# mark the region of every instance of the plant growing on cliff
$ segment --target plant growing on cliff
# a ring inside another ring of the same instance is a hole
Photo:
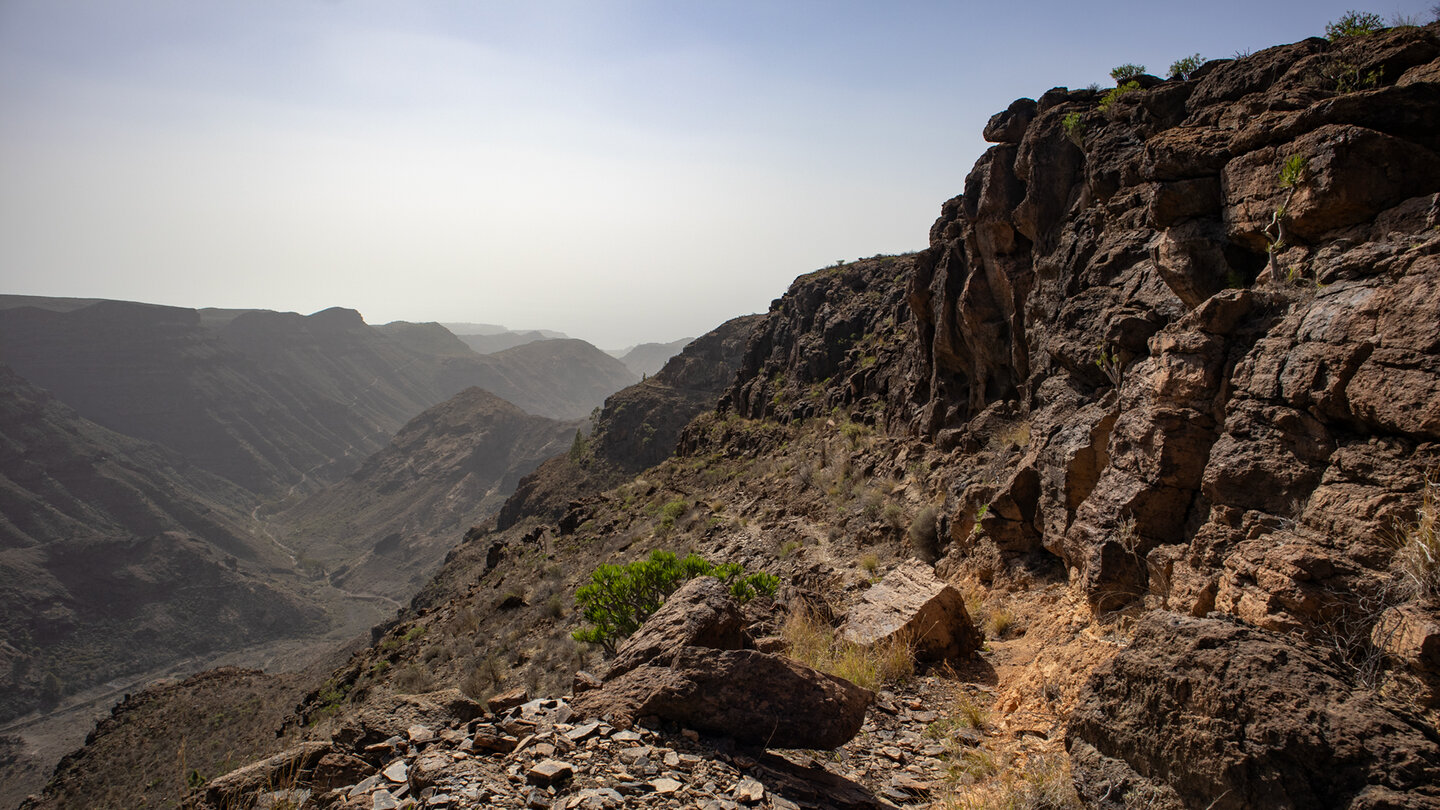
[[[1189,78],[1196,70],[1204,64],[1204,59],[1199,52],[1177,60],[1169,66],[1167,78],[1184,80]]]
[[[1108,112],[1115,102],[1122,97],[1130,93],[1138,91],[1142,89],[1141,85],[1135,81],[1128,81],[1109,91],[1104,95],[1099,103],[1099,109],[1103,112]]]
[[[1349,10],[1337,20],[1326,24],[1325,29],[1325,35],[1331,42],[1350,37],[1368,35],[1383,30],[1385,27],[1380,16],[1374,13]]]
[[[1146,66],[1138,64],[1127,63],[1115,67],[1110,71],[1110,75],[1117,83],[1117,85],[1122,85],[1139,76],[1145,73]]]
[[[1083,139],[1085,132],[1085,124],[1083,116],[1080,112],[1072,112],[1063,117],[1062,124],[1066,137],[1078,147],[1083,148]]]
[[[1281,188],[1287,190],[1286,196],[1272,214],[1271,220],[1262,231],[1268,241],[1267,250],[1269,257],[1267,265],[1273,278],[1278,278],[1278,255],[1287,244],[1287,235],[1285,226],[1288,206],[1303,180],[1308,167],[1308,158],[1300,154],[1292,154],[1286,159],[1279,172],[1278,181]]]
[[[617,643],[636,631],[663,603],[665,599],[685,582],[699,576],[714,576],[728,586],[733,597],[743,604],[758,595],[773,596],[779,584],[778,578],[763,571],[746,575],[742,566],[734,563],[713,564],[694,554],[679,559],[673,552],[655,550],[649,557],[623,566],[604,564],[591,573],[590,582],[576,590],[576,603],[584,618],[591,626],[571,633],[576,640],[602,645],[607,652],[614,654]]]
[[[1115,388],[1120,388],[1123,381],[1123,363],[1116,348],[1103,342],[1098,346],[1098,355],[1094,362],[1098,366]]]

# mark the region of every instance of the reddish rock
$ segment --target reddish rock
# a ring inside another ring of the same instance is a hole
[[[972,622],[966,610],[963,596],[952,586],[936,577],[929,565],[917,560],[909,560],[890,571],[877,583],[862,593],[847,615],[839,633],[848,641],[867,646],[898,637],[913,645],[917,658],[929,660],[964,658],[980,648],[983,638]]]
[[[1089,807],[1118,809],[1148,802],[1148,806],[1198,808],[1440,808],[1440,750],[1431,728],[1416,715],[1383,701],[1325,655],[1280,636],[1225,621],[1154,612],[1140,622],[1130,645],[1090,677],[1070,721],[1066,737],[1076,787]]]
[[[725,585],[718,579],[709,576],[694,578],[677,589],[656,612],[645,621],[642,627],[621,643],[604,680],[610,680],[652,660],[672,653],[686,645],[725,650],[744,648],[748,641],[741,612]]]
[[[661,664],[653,663],[637,667],[608,682],[604,687],[576,697],[571,707],[582,717],[608,716],[622,723],[651,715],[702,732],[731,737],[737,741],[770,747],[832,749],[844,744],[858,732],[874,693],[846,681],[820,672],[783,657],[750,650],[723,651],[699,647],[682,647]]]

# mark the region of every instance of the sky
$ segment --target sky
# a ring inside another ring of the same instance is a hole
[[[1110,67],[1139,62],[1161,76],[1172,61],[1194,53],[1221,58],[1318,35],[1357,0],[1164,2],[812,2],[808,0],[513,0],[0,0],[0,293],[125,299],[191,307],[251,307],[308,313],[336,305],[357,309],[373,325],[394,320],[489,323],[558,330],[608,349],[698,335],[732,317],[766,310],[796,276],[843,260],[923,249],[930,224],[986,147],[980,133],[990,114],[1055,86],[1108,85]],[[1432,20],[1432,0],[1384,0],[1361,10]]]

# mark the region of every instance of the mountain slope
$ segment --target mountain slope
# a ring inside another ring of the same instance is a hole
[[[199,466],[259,494],[278,494],[292,487],[308,491],[344,476],[416,414],[473,385],[485,388],[534,414],[579,419],[634,378],[618,361],[578,340],[484,356],[474,355],[434,325],[395,324],[370,328],[354,310],[330,309],[309,316],[265,311],[204,311],[109,301],[71,308],[42,309],[32,305],[0,310],[0,360],[91,420],[122,433],[166,445]]]
[[[668,343],[648,343],[640,344],[615,355],[635,374],[644,377],[658,372],[670,358],[678,354],[694,338],[684,338]]]
[[[247,499],[234,485],[196,469],[165,449],[116,434],[84,419],[0,366],[0,580],[0,633],[3,637],[5,688],[0,701],[0,721],[72,692],[179,658],[314,631],[324,626],[320,609],[275,587],[271,572],[288,566],[278,548],[255,535],[244,511]]]
[[[488,392],[473,387],[417,416],[398,432],[387,447],[368,458],[359,469],[341,481],[273,516],[272,521],[285,527],[286,543],[323,564],[336,586],[406,599],[425,582],[459,535],[495,512],[521,479],[543,461],[568,450],[580,424],[532,416]]]

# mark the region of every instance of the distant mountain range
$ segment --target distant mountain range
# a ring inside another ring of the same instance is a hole
[[[415,593],[464,531],[493,513],[521,479],[547,458],[567,452],[584,420],[612,393],[640,380],[622,361],[585,342],[554,333],[483,355],[441,324],[397,322],[372,327],[354,310],[334,308],[308,315],[260,310],[182,308],[111,300],[0,295],[0,720],[10,719],[99,683],[279,639],[360,632]]]

